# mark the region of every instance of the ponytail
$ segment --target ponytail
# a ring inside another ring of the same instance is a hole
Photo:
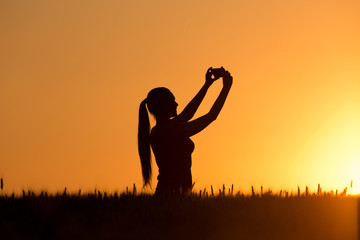
[[[138,136],[138,150],[141,162],[143,181],[144,179],[144,187],[145,185],[150,184],[151,176],[151,160],[150,139],[150,127],[149,118],[146,106],[146,99],[141,102],[139,110],[139,115]]]

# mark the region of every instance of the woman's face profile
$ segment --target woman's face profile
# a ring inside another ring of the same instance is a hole
[[[175,98],[174,97],[170,104],[170,117],[174,117],[177,116],[177,107],[178,105],[176,101],[175,102]]]
[[[173,117],[177,116],[177,107],[178,105],[173,94],[169,91],[168,91],[166,95],[167,95],[163,104],[164,104],[165,109],[164,113],[165,111],[169,116],[170,118]]]

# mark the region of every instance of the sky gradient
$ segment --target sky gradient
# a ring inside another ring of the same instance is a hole
[[[344,189],[354,179],[353,194],[360,191],[360,2],[356,0],[335,1],[265,0],[245,1],[241,0],[215,1],[50,1],[2,0],[0,5],[0,177],[4,177],[4,190],[10,192],[25,189],[59,191],[66,187],[71,191],[101,189],[111,191],[142,184],[140,162],[137,152],[137,129],[139,104],[153,87],[165,86],[173,92],[179,105],[178,112],[182,110],[204,83],[206,68],[223,66],[232,73],[234,80],[233,87],[218,119],[202,132],[191,138],[195,143],[192,171],[196,188],[234,184],[236,189],[248,192],[253,184],[257,190],[262,184],[265,188],[294,190],[298,187],[316,189],[318,182],[326,189]],[[205,114],[210,108],[221,88],[220,80],[213,85],[195,117]],[[157,168],[154,166],[152,188],[156,186]]]

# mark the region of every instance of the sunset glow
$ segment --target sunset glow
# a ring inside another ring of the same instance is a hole
[[[249,192],[251,187],[294,190],[308,186],[315,191],[318,183],[326,190],[342,190],[347,187],[349,193],[360,195],[360,1],[300,1],[275,0],[240,1],[236,0],[218,1],[20,1],[0,1],[0,177],[4,178],[4,191],[19,192],[23,189],[61,191],[65,186],[71,191],[91,191],[95,188],[107,190],[123,190],[127,186],[142,185],[140,162],[137,151],[137,129],[139,104],[153,87],[165,86],[175,94],[179,113],[203,85],[207,68],[224,66],[234,77],[233,87],[218,119],[205,130],[192,138],[195,143],[192,171],[196,189],[233,184],[237,190]],[[195,116],[207,114],[221,88],[221,82],[215,82]],[[154,162],[152,191],[156,185],[157,169]]]

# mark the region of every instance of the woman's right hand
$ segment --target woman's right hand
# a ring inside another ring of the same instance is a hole
[[[227,71],[225,71],[223,77],[223,86],[226,88],[230,89],[232,85],[233,79],[233,78],[229,72]]]

